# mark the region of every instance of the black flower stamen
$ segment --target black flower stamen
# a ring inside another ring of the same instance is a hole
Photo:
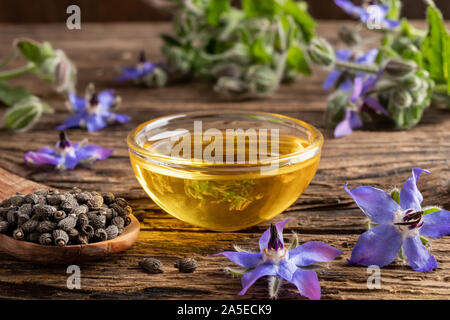
[[[60,142],[59,144],[60,148],[65,149],[65,148],[70,146],[71,144],[67,137],[67,135],[66,131],[61,131],[59,137]]]
[[[89,102],[91,106],[95,106],[98,105],[98,97],[96,93],[94,93],[91,98]]]
[[[405,215],[404,219],[403,217],[404,222],[393,223],[396,225],[414,225],[418,224],[421,220],[423,213],[423,211],[417,211],[419,212],[415,212]]]
[[[270,239],[268,245],[268,247],[269,249],[278,250],[283,248],[283,245],[279,238],[278,231],[275,225],[273,224],[271,224],[270,231]]]

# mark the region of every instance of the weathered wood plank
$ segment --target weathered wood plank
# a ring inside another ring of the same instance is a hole
[[[103,260],[82,265],[82,290],[70,290],[66,288],[67,273],[64,266],[39,266],[15,260],[0,253],[0,298],[11,298],[140,299],[152,298],[177,299],[235,299],[240,287],[239,280],[222,274],[221,269],[229,264],[224,258],[210,258],[211,254],[230,248],[233,243],[249,247],[256,246],[259,234],[267,227],[267,223],[240,232],[226,233],[209,232],[186,224],[167,215],[148,199],[138,184],[130,167],[125,139],[129,131],[143,120],[171,113],[195,110],[220,110],[224,108],[234,108],[282,113],[305,120],[321,129],[326,139],[318,172],[308,189],[278,220],[287,217],[291,218],[286,233],[299,232],[301,241],[320,240],[344,250],[343,256],[319,272],[323,299],[448,299],[450,295],[450,237],[433,241],[433,253],[438,257],[439,269],[424,275],[398,263],[382,269],[382,290],[368,290],[366,284],[367,276],[365,268],[351,267],[346,262],[358,237],[364,230],[364,216],[343,189],[345,182],[353,186],[368,184],[387,189],[401,185],[409,175],[412,167],[422,167],[431,170],[432,174],[421,179],[420,186],[425,198],[425,205],[437,204],[450,209],[450,119],[448,111],[434,109],[428,110],[419,126],[407,132],[382,130],[374,132],[359,131],[344,139],[334,140],[330,131],[323,129],[323,112],[327,95],[320,89],[325,73],[318,69],[313,77],[287,84],[268,99],[235,103],[221,100],[211,93],[210,85],[203,83],[179,84],[156,90],[148,90],[114,82],[114,66],[132,63],[138,51],[145,48],[153,62],[161,59],[158,34],[171,28],[166,24],[85,24],[81,32],[68,31],[60,25],[0,25],[0,54],[5,53],[14,37],[22,36],[51,41],[54,46],[64,48],[79,66],[79,92],[90,81],[94,81],[99,89],[114,87],[124,100],[122,110],[134,119],[126,125],[109,127],[104,131],[90,134],[78,129],[70,130],[70,139],[77,141],[87,136],[92,142],[116,149],[111,158],[93,165],[62,173],[44,172],[26,167],[22,161],[25,151],[53,144],[58,137],[54,129],[68,114],[64,106],[64,99],[52,93],[50,88],[27,77],[15,83],[27,85],[54,106],[59,112],[53,116],[45,116],[32,132],[20,134],[0,131],[0,167],[31,180],[57,188],[68,189],[75,185],[90,190],[112,191],[131,199],[135,214],[141,219],[142,229],[138,243],[126,252]],[[143,256],[155,256],[165,264],[166,272],[161,275],[147,275],[136,265]],[[172,266],[175,260],[185,255],[194,256],[200,265],[196,273],[187,275],[179,274]],[[320,23],[319,33],[334,41],[337,23]],[[259,281],[244,298],[265,298],[266,294],[264,281]],[[279,295],[284,298],[295,299],[299,298],[292,286],[286,286]]]

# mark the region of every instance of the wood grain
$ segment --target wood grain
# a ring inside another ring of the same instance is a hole
[[[159,33],[170,30],[169,24],[85,24],[81,32],[71,32],[57,25],[0,25],[0,53],[6,52],[15,36],[27,36],[40,40],[48,40],[67,51],[79,67],[79,92],[90,81],[94,81],[99,89],[114,87],[124,100],[121,111],[132,116],[132,121],[125,125],[112,126],[103,131],[90,134],[78,129],[69,131],[70,138],[76,142],[88,136],[91,142],[116,149],[111,158],[77,170],[58,173],[42,171],[26,167],[23,161],[24,152],[57,142],[57,133],[53,129],[68,115],[63,98],[52,93],[48,87],[28,76],[15,83],[27,85],[59,111],[53,116],[45,116],[32,132],[20,134],[0,131],[0,167],[31,180],[57,188],[68,189],[75,185],[90,190],[110,191],[121,194],[131,201],[134,212],[141,222],[141,231],[138,242],[129,250],[101,261],[82,264],[82,290],[66,289],[66,267],[42,267],[18,261],[0,253],[0,298],[105,299],[242,299],[267,297],[265,280],[259,280],[243,298],[236,295],[240,288],[240,281],[224,274],[221,268],[232,265],[224,258],[211,258],[210,254],[230,249],[233,243],[255,249],[260,233],[268,227],[267,223],[239,232],[217,233],[193,227],[175,219],[160,210],[146,196],[133,175],[129,162],[125,139],[129,131],[143,121],[170,113],[198,110],[240,109],[275,112],[305,120],[321,129],[326,139],[319,169],[311,184],[297,202],[275,221],[291,217],[286,233],[299,232],[301,242],[313,240],[325,242],[343,250],[344,254],[318,273],[324,299],[450,299],[450,236],[433,241],[432,253],[438,258],[439,268],[431,273],[414,272],[409,267],[396,262],[382,270],[382,290],[368,290],[366,283],[368,275],[366,268],[349,266],[346,260],[364,227],[365,217],[343,189],[345,182],[352,187],[365,184],[387,189],[402,185],[413,167],[427,168],[433,173],[420,179],[420,188],[425,198],[424,205],[435,204],[450,209],[450,115],[448,111],[433,108],[427,111],[420,125],[409,131],[358,131],[343,139],[332,139],[332,132],[323,128],[323,114],[327,94],[320,88],[326,72],[316,69],[313,77],[284,85],[268,99],[233,103],[221,100],[212,93],[211,86],[205,83],[179,84],[156,90],[148,90],[114,82],[114,66],[132,64],[139,50],[145,47],[152,62],[161,60]],[[165,274],[148,275],[137,266],[141,258],[154,256],[164,262]],[[194,274],[181,274],[172,267],[177,258],[191,255],[199,261],[199,268]],[[319,33],[334,42],[338,24],[334,22],[320,22]],[[280,298],[301,299],[293,286],[286,285],[280,294]]]

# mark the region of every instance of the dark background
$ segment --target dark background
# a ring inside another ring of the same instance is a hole
[[[74,4],[79,5],[81,9],[81,17],[83,22],[102,22],[125,21],[146,21],[165,20],[169,18],[170,14],[164,13],[148,4],[150,2],[160,2],[166,0],[0,0],[0,22],[16,22],[20,23],[37,22],[58,22],[65,21],[67,17],[66,9],[69,5]],[[348,18],[341,9],[335,6],[333,0],[306,0],[309,4],[310,13],[317,19],[344,19]],[[405,17],[419,19],[424,18],[424,10],[425,6],[422,0],[404,0],[403,11]],[[450,0],[434,0],[448,20],[450,17]],[[355,4],[359,1],[355,0]]]

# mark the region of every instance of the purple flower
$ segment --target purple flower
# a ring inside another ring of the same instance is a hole
[[[65,132],[63,130],[60,134],[60,141],[56,144],[56,148],[47,147],[39,148],[36,152],[30,151],[25,154],[24,159],[27,164],[36,165],[47,164],[55,166],[58,170],[74,169],[78,163],[84,163],[93,162],[97,160],[103,160],[107,158],[112,154],[113,150],[96,145],[91,144],[87,144],[87,140],[83,140],[82,142],[73,144],[67,137]]]
[[[350,99],[351,105],[355,108],[347,108],[345,118],[336,127],[334,133],[334,137],[337,138],[343,137],[349,135],[352,131],[360,128],[363,126],[363,122],[361,118],[360,113],[368,111],[370,109],[379,114],[388,115],[388,113],[384,107],[378,102],[378,100],[370,96],[370,92],[375,86],[381,75],[381,71],[375,76],[371,76],[365,79],[363,76],[358,76],[354,78],[353,90]]]
[[[110,111],[117,108],[121,101],[120,97],[116,96],[112,89],[102,91],[97,94],[93,84],[89,84],[86,90],[85,98],[79,97],[75,93],[70,93],[69,96],[70,107],[74,114],[66,119],[64,123],[56,128],[58,130],[64,130],[75,127],[86,127],[91,132],[97,131],[107,126],[108,124],[116,122],[123,123],[130,121],[130,117],[127,115],[114,113]]]
[[[139,61],[137,65],[128,67],[119,67],[122,74],[120,77],[116,78],[116,81],[125,81],[134,80],[141,81],[147,75],[153,72],[156,67],[153,63],[146,61],[145,52],[142,51],[140,54]]]
[[[428,272],[436,268],[438,264],[435,258],[430,254],[422,243],[421,236],[439,238],[450,233],[450,212],[443,210],[439,210],[425,215],[421,205],[423,197],[417,187],[417,183],[422,172],[431,173],[425,169],[413,168],[411,177],[406,180],[399,194],[399,204],[390,196],[380,189],[367,186],[360,187],[350,190],[345,186],[346,191],[350,194],[360,208],[371,221],[377,225],[361,235],[353,251],[349,263],[367,266],[374,265],[382,267],[390,263],[394,260],[401,249],[406,256],[411,267],[417,271]]]
[[[285,225],[289,220],[285,220],[273,225],[263,233],[259,241],[260,252],[242,252],[227,251],[216,254],[213,256],[223,255],[236,264],[247,269],[242,271],[242,289],[238,294],[243,296],[253,283],[258,279],[265,276],[269,276],[273,279],[278,280],[283,279],[294,284],[297,288],[300,294],[310,299],[320,299],[320,287],[316,273],[311,270],[305,270],[301,268],[309,266],[318,262],[327,262],[332,260],[342,253],[340,250],[321,242],[308,242],[296,247],[291,245],[291,250],[286,249],[283,239],[283,229]],[[278,290],[268,290],[271,292]]]
[[[389,5],[376,4],[375,1],[365,1],[362,6],[358,6],[354,5],[351,1],[347,0],[335,0],[335,4],[341,8],[348,14],[356,18],[358,18],[364,23],[368,24],[373,23],[373,24],[380,23],[380,28],[391,29],[398,27],[400,23],[397,21],[389,19],[386,19],[389,9]]]
[[[333,70],[329,75],[325,81],[323,85],[323,90],[328,90],[332,88],[338,81],[339,84],[339,89],[343,91],[350,91],[353,86],[353,75],[347,72],[339,70]],[[363,65],[368,65],[372,64],[375,60],[378,54],[378,49],[372,49],[361,55],[357,56],[354,60],[355,63]],[[345,49],[341,49],[336,51],[336,57],[338,61],[343,61],[345,62],[350,61],[353,56],[353,52],[349,50]],[[357,75],[357,77],[361,77],[364,75],[362,73]]]

